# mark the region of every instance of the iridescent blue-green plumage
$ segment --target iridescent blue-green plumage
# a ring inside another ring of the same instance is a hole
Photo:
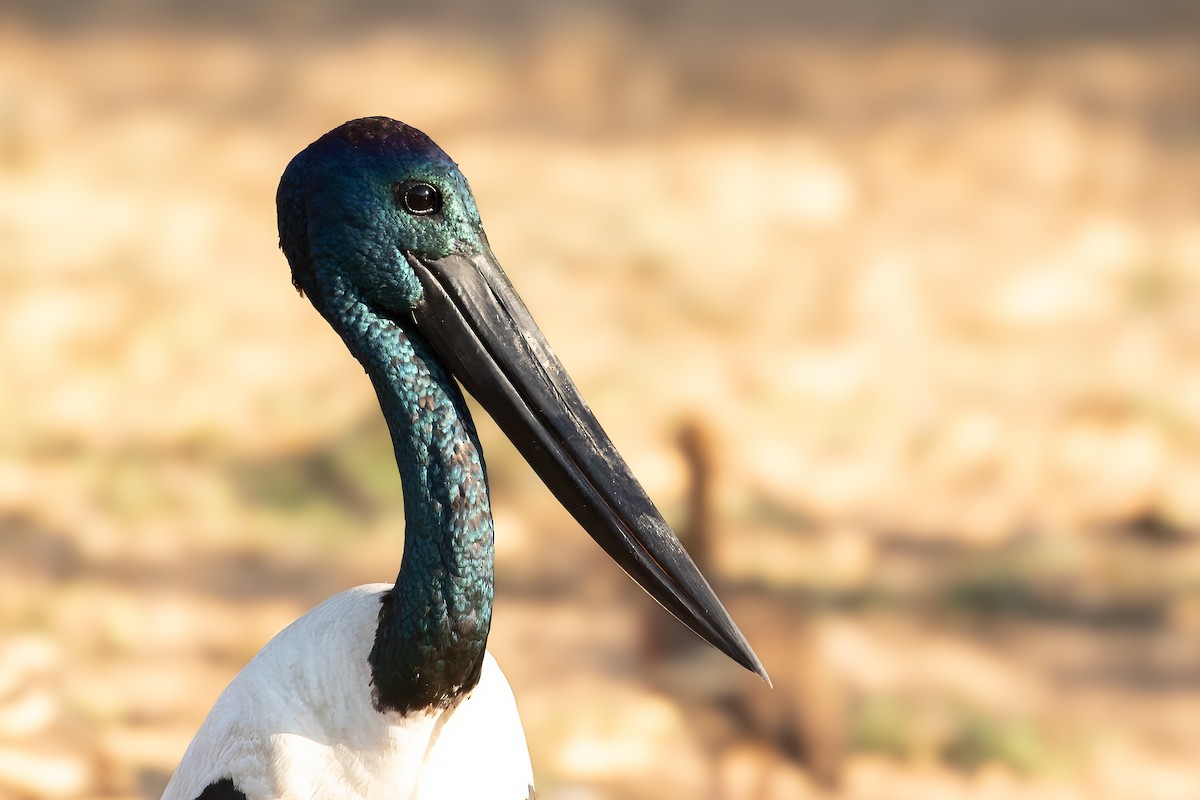
[[[460,390],[434,356],[418,330],[400,315],[386,316],[380,309],[410,309],[421,299],[421,288],[397,243],[422,256],[435,257],[482,246],[483,232],[472,197],[457,166],[425,135],[400,123],[363,120],[361,126],[347,125],[317,141],[289,164],[279,188],[281,244],[293,267],[293,279],[342,338],[372,379],[391,433],[402,482],[406,523],[403,558],[395,585],[382,604],[379,629],[370,655],[376,706],[403,712],[448,704],[478,681],[490,626],[493,594],[493,527],[486,476],[477,435]],[[394,202],[395,174],[451,187],[439,226],[417,225]]]
[[[411,268],[405,262],[404,250],[428,258],[439,258],[454,252],[475,253],[486,247],[486,239],[472,193],[456,164],[423,132],[384,117],[351,121],[320,138],[294,158],[283,174],[278,194],[281,246],[290,263],[295,285],[309,295],[322,314],[329,318],[321,306],[324,292],[337,289],[323,286],[330,278],[352,278],[373,307],[412,308],[421,300],[421,287]],[[393,195],[398,174],[407,182],[426,181],[443,187],[445,200],[436,225],[423,224],[398,207]]]

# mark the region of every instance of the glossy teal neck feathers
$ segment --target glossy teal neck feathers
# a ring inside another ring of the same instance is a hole
[[[376,706],[405,713],[432,706],[445,706],[477,683],[490,627],[493,596],[493,526],[486,475],[477,435],[459,388],[435,360],[419,334],[410,333],[347,294],[341,294],[330,309],[340,334],[372,380],[391,433],[402,482],[406,525],[402,561],[395,585],[381,606],[380,623],[370,656]]]
[[[294,282],[339,334],[372,380],[392,437],[402,482],[406,523],[403,557],[396,584],[383,601],[370,659],[376,708],[404,713],[448,705],[478,682],[490,626],[493,594],[493,528],[485,469],[477,436],[462,395],[420,334],[404,321],[422,292],[400,249],[431,255],[479,246],[484,234],[468,188],[453,162],[422,133],[397,123],[389,138],[380,139],[378,125],[355,129],[352,122],[314,143],[289,164],[279,188],[278,200],[281,245],[292,267]],[[435,228],[398,212],[390,196],[396,184],[415,178],[457,188]]]

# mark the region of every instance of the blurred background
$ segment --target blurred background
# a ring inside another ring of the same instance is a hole
[[[1200,3],[1189,0],[965,0],[664,2],[207,2],[9,0],[0,6],[0,798],[156,798],[217,693],[272,634],[324,597],[358,583],[393,579],[404,527],[395,464],[370,384],[332,332],[294,291],[276,241],[273,190],[291,155],[349,117],[386,114],[423,128],[459,162],[472,183],[494,250],[614,439],[719,589],[774,677],[774,691],[690,639],[609,562],[555,503],[487,418],[479,415],[497,512],[497,607],[491,643],[517,694],[543,796],[550,798],[1200,798]]]

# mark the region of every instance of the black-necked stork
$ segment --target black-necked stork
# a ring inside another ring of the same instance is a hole
[[[469,186],[454,162],[424,133],[394,120],[378,117],[350,121],[313,142],[287,165],[276,194],[280,240],[294,283],[338,333],[371,378],[389,428],[402,480],[406,529],[397,582],[356,587],[322,603],[276,635],[229,684],[204,722],[165,791],[165,800],[265,800],[269,798],[517,800],[533,796],[532,768],[512,691],[486,647],[493,601],[493,523],[481,446],[456,378],[487,410],[553,493],[583,527],[647,592],[689,627],[740,664],[766,678],[759,660],[594,417],[490,251]]]

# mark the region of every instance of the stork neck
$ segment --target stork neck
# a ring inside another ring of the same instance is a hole
[[[395,585],[383,598],[374,645],[369,655],[376,708],[407,713],[431,707],[445,707],[478,683],[490,625],[493,595],[493,527],[485,468],[477,435],[461,392],[419,333],[409,331],[367,306],[350,291],[334,292],[321,309],[370,376],[390,430],[402,482],[405,519],[403,557]]]

